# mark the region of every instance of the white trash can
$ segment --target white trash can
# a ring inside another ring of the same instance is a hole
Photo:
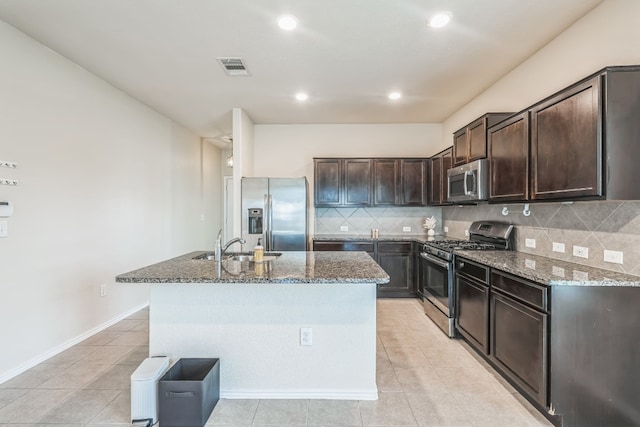
[[[158,381],[168,369],[169,365],[169,357],[152,357],[144,360],[131,376],[131,423],[135,426],[151,426],[158,422]]]

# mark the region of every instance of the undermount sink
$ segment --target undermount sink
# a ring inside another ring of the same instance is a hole
[[[224,260],[244,262],[248,261],[251,262],[254,260],[253,253],[249,252],[231,252],[224,255]],[[276,259],[282,255],[282,253],[276,252],[265,252],[263,257],[264,261],[272,261]],[[207,252],[192,258],[198,260],[215,260],[214,252]]]

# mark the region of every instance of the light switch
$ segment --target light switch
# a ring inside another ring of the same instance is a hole
[[[0,238],[3,238],[8,237],[8,222],[6,221],[0,221]]]

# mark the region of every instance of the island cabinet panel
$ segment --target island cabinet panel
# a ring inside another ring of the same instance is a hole
[[[453,161],[453,150],[451,146],[431,158],[429,170],[428,196],[427,197],[428,205],[433,206],[438,206],[450,204],[447,201],[448,194],[447,185],[447,171],[452,167]]]
[[[339,206],[342,204],[342,193],[343,195],[342,184],[343,180],[342,178],[343,162],[338,159],[314,159],[314,197],[315,206],[326,206],[324,207]]]
[[[395,159],[374,159],[374,205],[378,206],[389,205],[396,205],[398,202],[398,188],[399,184],[398,180],[399,176],[399,161]]]
[[[523,112],[504,121],[488,130],[488,152],[490,176],[490,201],[525,201],[529,199],[529,112]]]
[[[601,90],[601,75],[572,87],[531,108],[532,196],[534,200],[562,199],[580,197],[596,197],[602,195],[602,141],[600,132]]]

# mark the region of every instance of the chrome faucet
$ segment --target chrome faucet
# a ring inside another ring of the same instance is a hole
[[[226,252],[229,247],[235,243],[245,244],[247,242],[243,239],[239,238],[234,238],[225,243],[222,247],[221,241],[222,233],[223,229],[220,229],[215,242],[214,253],[216,261],[222,261],[222,258]]]

